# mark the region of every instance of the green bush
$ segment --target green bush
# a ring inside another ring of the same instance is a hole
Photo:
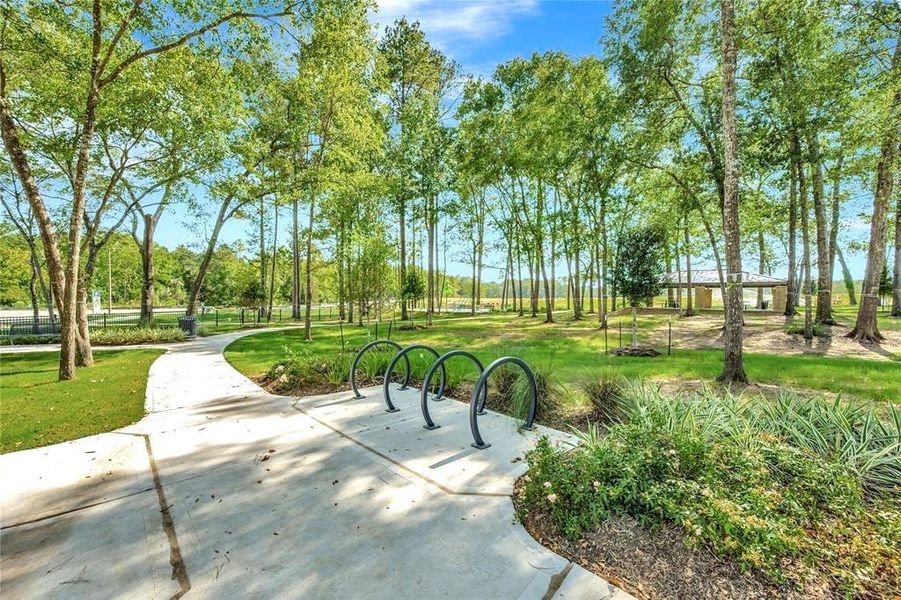
[[[800,322],[793,321],[785,326],[784,330],[786,334],[803,335],[804,333],[804,325],[803,320]],[[826,338],[831,337],[831,335],[824,325],[814,323],[812,326],[812,335],[815,337]]]
[[[837,592],[897,594],[901,571],[897,548],[901,548],[901,511],[898,500],[898,478],[893,488],[879,483],[898,467],[898,430],[859,424],[848,437],[860,441],[887,466],[875,473],[854,466],[859,463],[837,450],[845,445],[815,447],[797,424],[807,413],[814,428],[819,421],[832,422],[823,413],[845,414],[827,404],[817,410],[795,398],[793,414],[780,419],[762,408],[762,401],[744,401],[727,394],[723,398],[709,392],[689,397],[669,398],[653,388],[625,383],[617,408],[625,418],[601,436],[595,427],[582,436],[582,445],[568,452],[543,440],[528,454],[529,470],[523,482],[523,508],[545,510],[560,533],[574,539],[612,515],[629,515],[648,525],[668,523],[683,527],[688,544],[703,544],[717,554],[736,558],[742,566],[758,570],[776,581],[803,582],[817,576]],[[827,444],[843,439],[838,433],[826,433]],[[884,430],[889,439],[879,438]]]
[[[91,343],[99,346],[108,345],[129,345],[147,343],[163,343],[183,341],[187,339],[185,332],[177,327],[125,327],[121,328],[100,328],[91,330]]]
[[[60,337],[57,335],[23,335],[14,337],[4,336],[0,337],[0,346],[13,345],[26,345],[49,344],[60,343]]]
[[[312,353],[306,349],[295,351],[285,347],[286,359],[272,366],[266,376],[266,380],[279,392],[288,392],[300,388],[325,386],[340,387],[348,383],[350,366],[354,353],[350,351],[336,351],[322,355]]]
[[[624,417],[620,405],[620,397],[622,393],[620,376],[605,374],[600,378],[590,378],[580,383],[579,387],[592,406],[592,417],[596,423],[607,425],[621,421]]]

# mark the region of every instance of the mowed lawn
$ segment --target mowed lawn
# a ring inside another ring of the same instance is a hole
[[[69,440],[115,429],[137,421],[143,416],[146,385],[150,365],[164,351],[153,349],[95,351],[95,366],[88,369],[78,369],[75,380],[57,382],[58,352],[46,352],[0,355],[0,454]]]
[[[402,344],[423,343],[432,346],[441,353],[456,349],[468,349],[486,363],[501,356],[511,355],[523,358],[533,367],[550,374],[572,391],[577,391],[581,382],[606,376],[641,377],[655,381],[678,380],[712,380],[721,371],[723,356],[720,350],[696,350],[674,349],[672,355],[650,359],[606,356],[604,334],[592,323],[546,325],[537,320],[506,315],[493,315],[473,318],[450,318],[437,320],[433,328],[413,331],[392,330],[392,338]],[[757,383],[841,394],[848,399],[881,401],[901,399],[901,362],[805,355],[752,354],[746,354],[746,369],[750,378]],[[226,359],[240,371],[250,376],[259,376],[285,357],[288,350],[327,354],[340,350],[342,330],[333,326],[314,327],[314,342],[303,342],[303,330],[271,332],[238,339],[226,349]],[[345,348],[358,348],[375,337],[374,327],[344,326],[343,331]],[[618,346],[618,330],[611,328],[608,337],[609,348]],[[466,360],[448,363],[450,369],[472,370]],[[386,326],[381,324],[378,337],[386,337]],[[624,325],[624,342],[628,343],[628,331]],[[658,319],[645,319],[645,324]]]

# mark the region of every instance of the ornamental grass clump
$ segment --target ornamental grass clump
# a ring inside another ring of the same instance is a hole
[[[838,594],[891,595],[901,592],[901,514],[898,483],[898,416],[893,407],[889,423],[880,422],[872,412],[840,403],[813,405],[810,401],[785,396],[773,402],[705,392],[672,398],[645,384],[622,382],[617,409],[623,417],[602,436],[594,426],[579,434],[583,444],[572,450],[557,448],[544,439],[528,454],[529,470],[523,481],[521,510],[543,511],[560,534],[575,540],[612,515],[628,515],[649,526],[666,523],[682,527],[688,544],[701,545],[777,582],[824,587]]]

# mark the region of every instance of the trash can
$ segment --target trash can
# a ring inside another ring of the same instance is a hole
[[[184,317],[179,317],[178,322],[180,329],[186,333],[188,337],[196,337],[197,333],[198,319],[194,316],[182,316]]]
[[[761,301],[761,309],[764,310],[768,310],[769,305],[769,301],[765,300]]]

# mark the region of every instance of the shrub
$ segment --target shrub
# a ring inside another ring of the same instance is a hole
[[[91,343],[99,346],[108,345],[127,345],[147,343],[163,343],[185,341],[187,337],[184,331],[177,327],[125,327],[121,328],[100,328],[91,330]]]
[[[495,370],[489,380],[489,400],[486,407],[524,421],[528,415],[531,399],[531,387],[526,375],[518,366],[506,364]],[[551,369],[533,367],[532,371],[536,382],[537,398],[536,414],[539,419],[548,416],[558,410],[567,392]]]
[[[57,335],[23,335],[14,337],[4,336],[0,337],[0,346],[11,345],[26,345],[49,344],[60,343],[60,337]]]
[[[710,392],[671,398],[646,385],[623,383],[620,404],[624,422],[613,424],[602,437],[595,426],[581,434],[583,445],[571,451],[553,447],[545,438],[528,454],[529,470],[523,484],[523,508],[546,511],[555,527],[566,537],[577,538],[611,515],[630,515],[645,524],[670,523],[684,528],[688,544],[703,544],[717,554],[733,557],[744,567],[756,569],[778,582],[786,579],[800,583],[814,577],[838,593],[898,594],[901,571],[897,548],[901,547],[901,518],[896,487],[891,490],[879,483],[894,472],[883,466],[877,476],[865,471],[838,449],[854,447],[847,440],[867,440],[865,455],[880,457],[877,463],[897,468],[897,430],[884,424],[883,429],[869,422],[868,417],[828,404],[815,409],[795,398],[792,413],[776,418],[789,399],[767,411],[763,400],[745,401],[726,393],[722,398]],[[823,426],[821,447],[810,427],[849,420],[844,435]]]
[[[792,322],[786,325],[784,329],[786,334],[799,335],[804,335],[804,325],[803,321],[799,322],[792,321]],[[832,336],[826,328],[826,327],[820,324],[814,323],[812,326],[812,335],[815,337],[827,338]]]
[[[621,421],[624,417],[623,411],[620,405],[622,392],[620,377],[606,373],[600,378],[593,378],[582,382],[579,387],[589,401],[592,408],[591,415],[595,422],[607,425]]]
[[[285,347],[286,359],[272,366],[264,379],[278,392],[289,392],[294,390],[312,387],[317,388],[325,386],[339,388],[348,383],[350,366],[354,353],[350,351],[336,351],[322,355],[314,355],[306,348],[296,351]]]

